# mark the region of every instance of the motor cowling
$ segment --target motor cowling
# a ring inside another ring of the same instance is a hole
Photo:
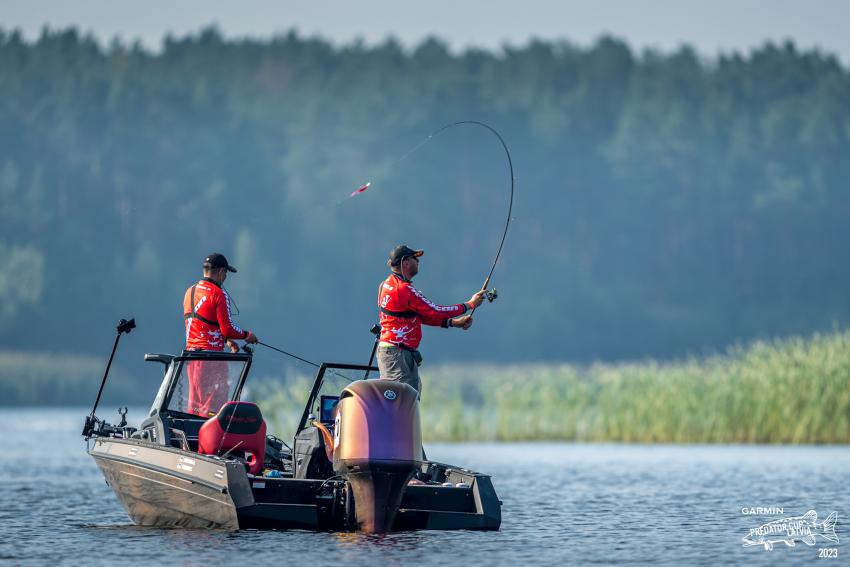
[[[335,473],[345,477],[352,485],[358,529],[367,532],[382,532],[390,530],[406,486],[422,459],[421,433],[417,391],[406,384],[390,380],[375,379],[352,382],[341,394],[335,419],[333,464]]]

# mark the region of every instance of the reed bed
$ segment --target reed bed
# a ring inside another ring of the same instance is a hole
[[[105,358],[81,355],[67,355],[38,352],[0,351],[0,406],[34,406],[89,405],[93,402],[103,375],[106,362]],[[104,399],[125,404],[138,400],[141,388],[131,380],[123,370],[113,366],[110,386],[104,393]],[[148,389],[144,396],[152,396]]]
[[[737,346],[722,355],[663,363],[650,360],[637,363],[579,365],[452,365],[423,367],[422,424],[426,441],[553,441],[667,443],[850,443],[850,330],[805,338],[795,338]],[[89,401],[102,373],[103,360],[94,357],[64,356],[0,351],[0,385],[5,393],[0,405],[65,404]],[[289,374],[286,382],[259,381],[251,396],[261,403],[271,430],[286,438],[293,434],[313,377],[306,374]],[[115,391],[123,401],[131,392]],[[116,386],[131,380],[115,380]]]
[[[850,331],[807,338],[795,338],[731,348],[725,355],[667,363],[653,361],[623,364],[511,366],[448,366],[424,372],[423,419],[425,434],[431,440],[472,441],[557,441],[670,443],[850,443]]]
[[[259,404],[268,426],[268,431],[275,434],[289,444],[295,433],[306,402],[306,398],[310,391],[315,377],[304,374],[294,373],[288,375],[288,379],[284,382],[269,378],[261,379],[249,393],[249,397]]]
[[[756,343],[732,348],[723,355],[664,363],[649,360],[640,363],[577,365],[451,365],[422,368],[423,383],[422,410],[423,435],[427,441],[551,441],[665,443],[850,443],[850,331],[831,334]],[[310,386],[306,375],[264,392],[263,406],[273,422],[289,435],[301,413],[304,393]]]

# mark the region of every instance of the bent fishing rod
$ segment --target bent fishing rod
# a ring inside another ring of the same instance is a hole
[[[493,302],[499,295],[496,289],[489,290],[488,287],[499,261],[513,217],[512,212],[515,188],[515,177],[512,159],[509,148],[500,133],[490,125],[476,120],[464,120],[450,123],[438,128],[396,160],[391,167],[395,167],[401,162],[419,150],[433,139],[449,129],[463,125],[472,125],[485,128],[497,138],[503,149],[507,160],[510,178],[510,193],[506,220],[498,248],[489,272],[482,285],[480,291],[485,292],[485,296],[489,302]],[[320,365],[294,354],[265,343],[259,341],[256,343],[265,347],[315,367],[319,369]],[[350,194],[348,198],[353,198],[365,192],[370,188],[372,183],[368,181]],[[473,308],[470,314],[474,313],[476,308]]]
[[[498,297],[498,290],[488,288],[502,251],[512,219],[512,208],[514,199],[515,177],[511,154],[507,145],[500,133],[494,128],[488,124],[477,120],[464,120],[447,124],[436,130],[409,150],[392,164],[393,168],[423,147],[440,134],[454,127],[464,125],[473,125],[483,127],[496,137],[504,150],[508,165],[510,178],[510,190],[509,203],[505,225],[498,248],[491,267],[480,291],[485,292],[485,296],[490,303]],[[349,198],[355,197],[370,188],[371,180],[351,193]],[[475,313],[474,307],[471,313]]]
[[[498,139],[504,151],[508,163],[510,179],[510,192],[509,203],[505,225],[499,245],[490,270],[480,290],[487,292],[487,299],[491,302],[496,299],[497,295],[496,290],[488,291],[488,287],[500,257],[509,229],[512,218],[512,208],[514,197],[515,180],[513,164],[510,152],[502,136],[491,126],[483,122],[470,120],[471,121],[460,121],[449,124],[435,131],[428,139],[430,139],[444,131],[452,127],[465,124],[476,125],[486,128],[489,131]]]

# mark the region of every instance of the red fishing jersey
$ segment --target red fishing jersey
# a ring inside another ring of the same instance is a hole
[[[184,314],[186,329],[186,350],[203,350],[224,351],[226,339],[246,339],[249,333],[237,326],[232,320],[227,294],[218,283],[209,278],[203,278],[196,284],[187,289],[184,299]]]
[[[462,315],[472,307],[465,303],[448,306],[436,305],[421,294],[410,281],[398,274],[392,273],[379,285],[378,301],[381,330],[380,341],[396,344],[404,348],[417,349],[422,337],[421,324],[447,327],[449,319]]]

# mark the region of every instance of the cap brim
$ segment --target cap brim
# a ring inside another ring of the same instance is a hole
[[[415,250],[413,256],[418,257],[420,257],[424,255],[424,250]]]
[[[234,267],[230,266],[227,266],[227,271],[234,273],[238,272],[237,271]]]

